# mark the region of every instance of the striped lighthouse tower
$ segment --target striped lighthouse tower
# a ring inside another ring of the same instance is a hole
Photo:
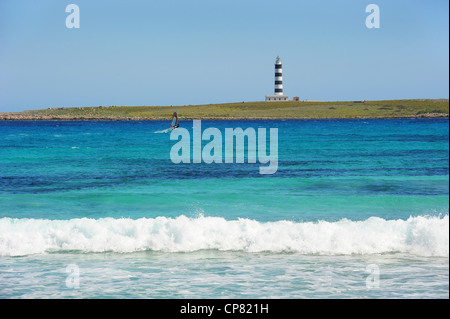
[[[283,91],[282,74],[282,63],[280,57],[278,56],[275,63],[275,95],[283,95]]]
[[[275,66],[275,88],[274,95],[266,95],[266,101],[287,101],[289,97],[288,96],[283,94],[283,89],[282,68],[282,63],[280,58],[279,55],[276,59]]]

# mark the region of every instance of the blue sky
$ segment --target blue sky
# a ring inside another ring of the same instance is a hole
[[[284,90],[290,97],[298,96],[303,100],[368,100],[416,98],[449,98],[449,4],[447,0],[379,0],[307,0],[238,0],[141,0],[118,1],[114,0],[0,0],[0,111],[18,111],[37,108],[112,105],[181,105],[264,100],[264,95],[273,93],[274,61],[279,54],[283,62]],[[365,25],[367,5],[373,3],[379,5],[381,28],[369,30]],[[80,7],[80,29],[66,29],[66,6],[73,3]]]

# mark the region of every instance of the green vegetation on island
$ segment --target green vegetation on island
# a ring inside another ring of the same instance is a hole
[[[0,120],[159,120],[170,119],[173,111],[177,110],[181,119],[310,119],[341,119],[364,118],[400,118],[449,117],[449,99],[417,99],[413,100],[358,101],[342,102],[328,102],[312,101],[300,102],[296,101],[276,102],[247,102],[200,105],[168,106],[101,106],[93,107],[51,108],[12,113],[0,113]]]

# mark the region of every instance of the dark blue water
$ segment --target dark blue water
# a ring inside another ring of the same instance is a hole
[[[170,158],[170,150],[176,142],[169,139],[170,134],[154,134],[167,127],[167,122],[0,122],[0,198],[3,208],[0,212],[0,217],[17,217],[63,219],[78,217],[144,217],[194,215],[200,212],[209,216],[246,217],[264,221],[284,219],[307,220],[349,218],[359,220],[372,216],[387,218],[405,218],[416,215],[448,212],[448,182],[449,166],[448,143],[448,119],[412,120],[297,120],[275,121],[202,121],[202,129],[217,127],[225,138],[225,128],[268,128],[278,128],[278,169],[274,175],[259,175],[259,167],[269,164],[249,164],[246,156],[245,163],[173,164]],[[192,130],[192,122],[183,122],[183,126]]]

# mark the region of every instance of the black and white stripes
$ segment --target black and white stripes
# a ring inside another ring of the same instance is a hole
[[[283,95],[282,73],[282,65],[280,57],[278,56],[275,63],[275,95]]]
[[[266,101],[287,101],[289,97],[283,93],[283,89],[282,68],[282,64],[279,55],[276,59],[275,66],[275,90],[274,95],[266,95]]]

